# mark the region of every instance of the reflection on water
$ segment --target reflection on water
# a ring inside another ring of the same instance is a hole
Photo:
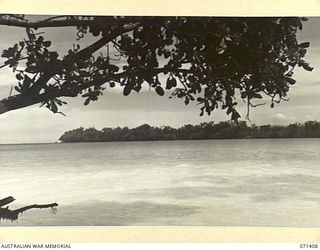
[[[41,204],[46,204],[56,201],[60,204],[57,212],[50,209],[30,210],[13,223],[1,221],[1,225],[102,225],[107,226],[122,225],[193,225],[216,226],[283,226],[320,227],[320,144],[318,139],[278,139],[273,140],[162,141],[158,142],[125,142],[73,144],[21,145],[0,145],[0,175],[5,177],[1,182],[0,196],[14,195],[17,201],[10,206],[12,210],[32,204],[35,200]]]

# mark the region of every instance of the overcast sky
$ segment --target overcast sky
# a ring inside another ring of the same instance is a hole
[[[107,88],[100,100],[87,106],[83,105],[84,98],[70,99],[65,99],[69,104],[61,109],[67,116],[54,114],[45,108],[40,108],[36,105],[19,110],[13,111],[0,115],[0,144],[9,143],[55,142],[65,131],[80,127],[94,127],[98,129],[105,127],[135,127],[145,123],[155,126],[168,125],[174,127],[179,127],[185,124],[198,124],[205,121],[218,121],[231,119],[222,111],[215,112],[210,116],[199,117],[199,106],[193,105],[185,106],[182,100],[176,99],[168,99],[168,95],[161,97],[153,92],[145,91],[138,94],[134,93],[127,97],[123,96],[119,90]],[[296,70],[294,75],[297,82],[289,91],[289,101],[280,104],[271,109],[269,104],[252,109],[250,117],[252,122],[258,125],[265,124],[286,124],[311,120],[320,120],[320,83],[319,79],[320,67],[320,37],[319,33],[320,18],[310,18],[308,22],[304,22],[304,29],[299,34],[299,41],[310,41],[311,43],[306,59],[315,69],[311,72]],[[62,52],[69,48],[76,39],[75,29],[65,28],[54,28],[46,31],[45,38],[54,42],[52,48]],[[4,49],[18,41],[22,40],[25,34],[24,29],[7,27],[0,27],[0,51]],[[8,96],[11,86],[15,81],[14,75],[10,70],[0,69],[0,99]],[[245,117],[246,110],[243,106],[239,107],[242,117]],[[88,38],[81,42],[89,45],[92,39]]]

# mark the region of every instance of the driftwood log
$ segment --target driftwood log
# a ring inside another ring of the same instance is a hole
[[[46,204],[40,205],[36,204],[23,207],[19,208],[20,209],[10,210],[9,207],[10,206],[2,207],[16,200],[11,196],[5,198],[0,200],[0,220],[2,219],[17,220],[20,213],[21,213],[28,210],[36,208],[42,209],[43,208],[54,208],[58,206],[58,204],[56,203]]]

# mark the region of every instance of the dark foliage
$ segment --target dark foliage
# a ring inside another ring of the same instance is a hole
[[[294,67],[301,67],[309,71],[313,69],[303,60],[310,42],[297,42],[296,32],[302,29],[302,23],[306,18],[287,17],[257,18],[179,17],[134,17],[72,16],[56,17],[36,22],[30,22],[22,15],[0,15],[0,24],[26,28],[27,38],[4,50],[2,55],[6,60],[4,66],[11,67],[16,75],[17,84],[14,88],[19,94],[0,101],[0,113],[34,104],[41,103],[55,113],[59,112],[58,107],[66,103],[59,98],[82,96],[86,105],[93,101],[97,101],[104,89],[118,85],[123,88],[123,95],[127,96],[134,91],[139,92],[145,83],[158,94],[163,96],[166,90],[171,91],[172,96],[182,99],[186,105],[194,101],[200,104],[200,115],[209,114],[219,108],[225,109],[233,121],[237,121],[240,116],[236,109],[238,99],[243,99],[248,107],[257,105],[254,101],[270,96],[271,106],[286,99],[290,86],[295,83],[293,73]],[[95,43],[83,48],[76,41],[65,56],[50,49],[53,41],[49,41],[38,30],[44,27],[63,27],[74,26],[79,40],[88,34],[97,38]]]
[[[100,131],[96,129],[92,128],[85,129],[81,127],[64,133],[59,139],[61,142],[96,142],[119,141],[145,141],[168,140],[187,140],[210,139],[228,139],[263,138],[320,138],[320,122],[313,121],[309,121],[302,124],[297,123],[286,126],[275,126],[271,125],[255,126],[248,127],[245,122],[234,123],[228,122],[222,122],[215,124],[212,122],[206,123],[202,123],[199,125],[186,125],[177,129],[167,126],[159,127],[153,127],[147,124],[131,129],[126,127],[122,128],[105,128]]]

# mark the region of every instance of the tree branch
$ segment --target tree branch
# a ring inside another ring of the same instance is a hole
[[[78,96],[72,92],[65,88],[61,88],[60,90],[53,94],[53,93],[48,94],[46,93],[36,95],[32,94],[29,95],[25,94],[20,94],[16,95],[0,100],[0,114],[6,113],[6,112],[19,109],[50,100],[51,99],[59,97],[71,97]],[[121,72],[116,74],[111,74],[94,80],[88,81],[84,83],[79,86],[79,90],[84,90],[93,86],[102,85],[110,80],[114,80],[118,81],[122,78],[136,74],[144,74],[147,72],[151,74],[155,75],[169,71],[181,72],[188,73],[191,71],[187,69],[165,68],[156,68],[152,70],[147,69],[143,69],[128,71]]]
[[[72,19],[54,20],[54,18],[44,20],[36,21],[31,21],[13,18],[9,16],[4,15],[0,17],[0,25],[12,26],[16,27],[27,28],[33,28],[38,29],[36,28],[55,27],[66,27],[75,26],[73,27],[80,26],[88,26],[96,24],[96,20],[92,20],[84,19],[86,20],[76,19]],[[110,24],[114,24],[114,21],[110,20]],[[103,23],[108,25],[108,22]]]
[[[1,100],[0,103],[0,114],[2,114],[12,110],[15,110],[33,105],[39,103],[46,101],[52,98],[52,95],[50,95],[43,93],[45,94],[34,95],[30,95],[20,94],[12,96],[9,97]]]
[[[67,56],[59,63],[54,68],[50,68],[50,72],[48,71],[43,74],[35,83],[29,90],[35,93],[38,93],[48,81],[64,67],[68,65],[71,65],[78,60],[84,60],[92,56],[92,54],[100,49],[108,43],[120,35],[127,32],[131,31],[137,27],[138,27],[140,23],[135,23],[131,24],[126,24],[121,26],[113,27],[110,31],[108,35],[104,36],[100,39],[89,46],[85,48],[74,54]],[[1,106],[0,108],[0,115],[1,113]]]
[[[122,26],[112,27],[111,27],[110,31],[108,34],[89,46],[70,56],[68,56],[61,62],[65,65],[74,62],[79,59],[85,59],[89,57],[95,52],[97,51],[108,43],[113,40],[120,35],[133,30],[138,27],[140,23],[136,22],[138,23],[126,24]]]

